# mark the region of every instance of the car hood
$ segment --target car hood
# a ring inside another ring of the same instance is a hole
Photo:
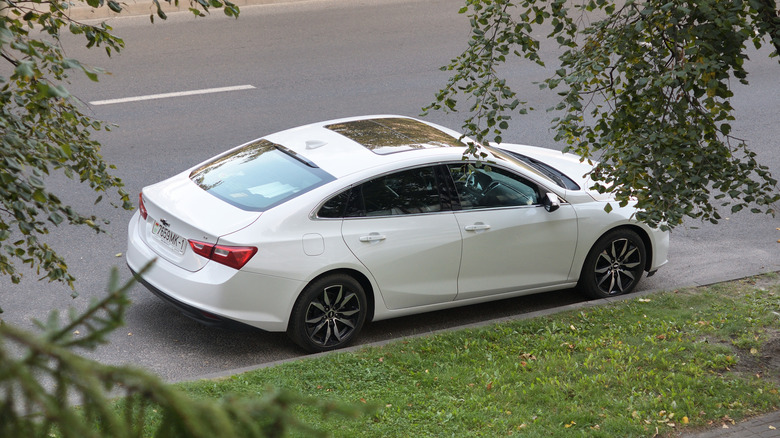
[[[610,193],[601,193],[590,189],[594,184],[589,174],[593,167],[598,162],[594,161],[582,160],[580,156],[570,153],[566,153],[556,150],[532,146],[503,143],[496,145],[497,148],[504,149],[521,154],[542,162],[559,170],[575,182],[581,189],[592,197],[597,200],[608,200],[613,198]]]

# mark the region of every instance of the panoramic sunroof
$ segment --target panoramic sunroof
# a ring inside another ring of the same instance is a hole
[[[326,128],[345,136],[377,154],[383,155],[410,150],[437,147],[460,147],[465,146],[455,138],[431,126],[416,120],[403,118],[379,118],[377,119],[366,119],[328,125]]]

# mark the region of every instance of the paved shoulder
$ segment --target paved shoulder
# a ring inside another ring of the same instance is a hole
[[[735,424],[726,424],[715,428],[700,432],[694,433],[688,433],[680,435],[683,438],[780,438],[780,410],[764,415],[742,422]]]

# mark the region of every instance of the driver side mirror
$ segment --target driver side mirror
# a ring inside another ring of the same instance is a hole
[[[549,192],[542,198],[542,203],[545,209],[549,212],[553,212],[560,207],[559,199],[557,195],[553,193]]]

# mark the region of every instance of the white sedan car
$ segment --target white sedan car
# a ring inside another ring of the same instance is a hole
[[[633,220],[635,208],[617,206],[608,214],[603,207],[611,198],[588,190],[587,174],[591,167],[574,156],[536,147],[505,144],[480,148],[480,159],[465,158],[459,132],[403,116],[367,116],[316,123],[273,134],[235,148],[164,181],[145,187],[139,197],[139,208],[129,223],[127,265],[135,273],[154,258],[157,262],[139,278],[147,288],[198,321],[215,325],[241,323],[269,331],[286,331],[293,341],[309,352],[337,349],[354,341],[365,322],[576,286],[591,297],[606,297],[631,292],[645,271],[652,274],[667,261],[669,234]]]

